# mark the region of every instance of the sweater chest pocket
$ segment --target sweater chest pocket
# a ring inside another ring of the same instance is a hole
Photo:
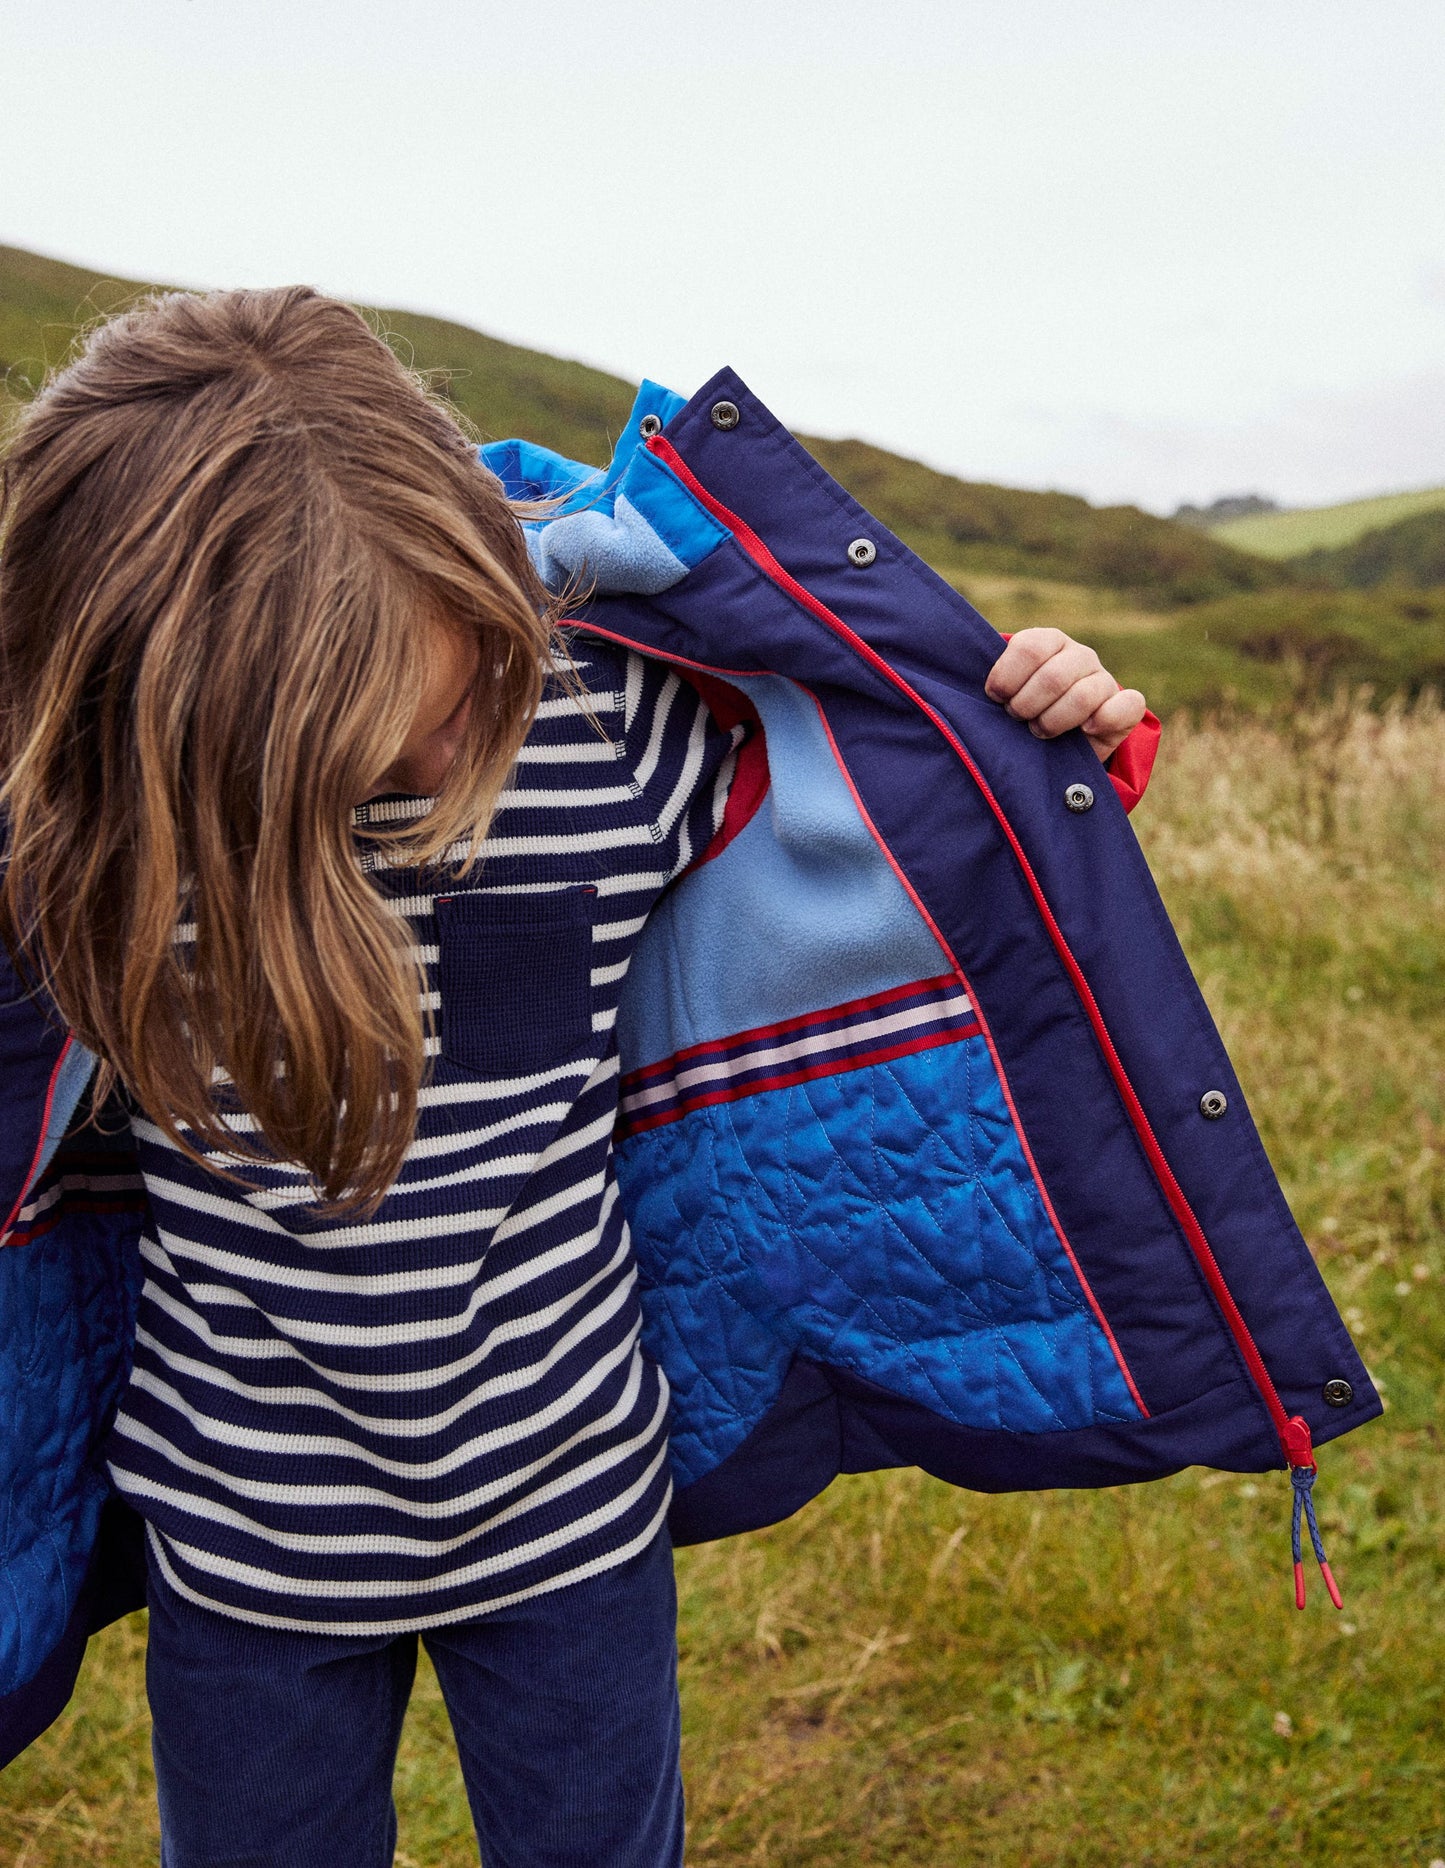
[[[592,927],[596,887],[575,886],[535,892],[472,891],[436,898],[441,1055],[463,1071],[488,1077],[524,1076],[568,1060],[584,1050],[592,1038]]]

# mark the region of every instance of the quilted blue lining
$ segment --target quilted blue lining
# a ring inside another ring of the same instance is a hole
[[[0,1443],[0,1568],[6,1600],[0,1619],[0,1696],[31,1679],[64,1631],[88,1566],[108,1485],[98,1457],[100,1441],[129,1365],[138,1259],[134,1248],[140,1217],[72,1214],[28,1244],[0,1249],[0,1391],[7,1403]]]
[[[673,1458],[679,1484],[693,1483],[724,1459],[766,1415],[794,1353],[854,1372],[965,1427],[1040,1434],[1138,1418],[1138,1410],[1032,1182],[983,1039],[975,1039],[712,1107],[626,1141],[617,1166],[642,1272],[647,1342],[673,1384]]]

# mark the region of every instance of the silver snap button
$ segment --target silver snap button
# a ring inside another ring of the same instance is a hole
[[[1199,1099],[1199,1112],[1207,1119],[1214,1120],[1220,1118],[1227,1112],[1228,1100],[1224,1092],[1217,1090],[1208,1090]]]
[[[727,400],[722,400],[713,405],[711,412],[711,420],[714,427],[720,430],[732,430],[738,426],[740,419],[740,412],[736,404]]]
[[[643,417],[639,426],[639,432],[643,438],[649,438],[660,433],[663,425],[661,418],[653,412]]]
[[[1094,791],[1086,784],[1079,782],[1070,785],[1065,789],[1064,798],[1067,807],[1071,812],[1080,813],[1086,812],[1092,808],[1095,801]]]
[[[877,549],[874,542],[864,536],[852,541],[847,547],[847,557],[852,564],[861,568],[871,565],[877,558]]]
[[[1322,1390],[1323,1398],[1327,1405],[1338,1408],[1347,1406],[1353,1401],[1353,1389],[1350,1382],[1342,1378],[1332,1378],[1325,1383]]]

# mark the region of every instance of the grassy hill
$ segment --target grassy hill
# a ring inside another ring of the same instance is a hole
[[[1167,606],[1275,585],[1286,575],[1280,568],[1133,507],[1095,508],[1079,498],[1059,493],[1036,493],[966,482],[862,442],[807,440],[823,463],[878,516],[948,575],[972,570],[1019,572],[1096,587],[1128,589]],[[459,324],[386,307],[374,315],[404,357],[429,374],[486,439],[519,433],[585,461],[604,462],[630,408],[634,386],[596,369],[499,341]],[[141,283],[104,276],[16,249],[0,247],[0,366],[13,396],[31,393],[48,368],[64,360],[79,327],[115,309],[145,287]]]
[[[969,572],[1018,573],[1150,596],[1164,605],[1189,604],[1278,585],[1286,579],[1282,567],[1222,545],[1204,532],[1147,514],[1135,506],[1095,507],[1079,497],[1058,492],[1036,493],[961,480],[857,440],[830,441],[804,437],[809,448],[834,477],[947,577],[967,576]]]
[[[1437,508],[1419,511],[1390,525],[1368,530],[1348,544],[1333,550],[1308,553],[1296,561],[1301,576],[1342,586],[1365,589],[1389,585],[1427,589],[1445,588],[1445,504]]]
[[[1230,520],[1209,529],[1214,540],[1275,560],[1293,559],[1310,552],[1336,549],[1348,545],[1371,529],[1387,527],[1420,512],[1445,509],[1445,486],[1352,501],[1331,506],[1263,514]]]
[[[1126,507],[1099,508],[1068,494],[1027,492],[958,479],[861,441],[803,439],[828,470],[1005,630],[1049,622],[1096,642],[1114,671],[1164,709],[1272,711],[1347,685],[1413,694],[1445,680],[1445,597],[1385,590],[1321,591],[1318,584],[1353,580],[1316,567],[1311,591],[1297,568],[1226,545],[1210,534]],[[521,433],[582,460],[604,461],[630,409],[633,385],[599,370],[499,341],[459,324],[395,309],[371,313],[407,361],[422,369],[484,438]],[[80,329],[146,289],[139,282],[102,275],[16,249],[0,247],[0,377],[11,399],[24,399],[68,353]],[[1394,502],[1368,501],[1330,512],[1398,516]],[[1324,515],[1286,513],[1240,525],[1311,521]]]

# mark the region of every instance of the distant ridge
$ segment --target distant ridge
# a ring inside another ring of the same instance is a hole
[[[1170,608],[1276,585],[1289,577],[1283,569],[1201,532],[1127,506],[1098,509],[1075,495],[1022,491],[961,480],[866,443],[803,438],[807,446],[841,482],[943,574],[957,581],[972,573],[1002,573],[1127,591],[1152,604]],[[605,372],[492,338],[460,324],[387,307],[373,315],[404,357],[426,373],[484,438],[521,434],[586,462],[605,462],[630,409],[634,386]],[[149,286],[0,245],[0,371],[13,397],[31,394],[49,368],[63,361],[80,327],[119,308]]]
[[[1278,561],[1298,557],[1307,553],[1335,550],[1351,544],[1364,534],[1425,512],[1445,507],[1445,485],[1432,488],[1356,500],[1325,507],[1296,509],[1230,519],[1209,526],[1210,535],[1216,540]]]
[[[1261,495],[1252,493],[1217,497],[1207,506],[1202,507],[1191,503],[1180,504],[1170,517],[1176,522],[1207,530],[1216,528],[1229,521],[1282,511],[1277,501]]]

